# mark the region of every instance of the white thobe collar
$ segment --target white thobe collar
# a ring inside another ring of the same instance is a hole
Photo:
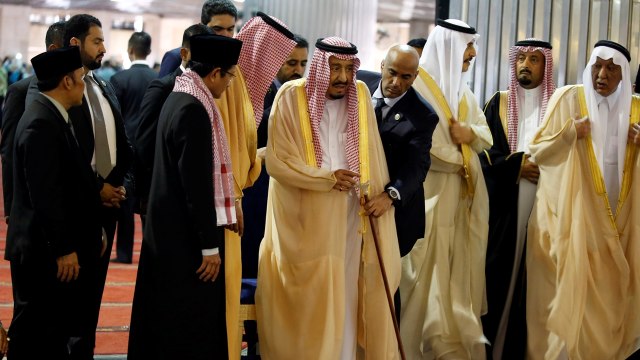
[[[541,103],[542,86],[539,86],[533,89],[526,89],[519,86],[517,88],[518,110],[518,130],[517,151],[524,151],[525,153],[529,153],[529,146],[539,127]]]

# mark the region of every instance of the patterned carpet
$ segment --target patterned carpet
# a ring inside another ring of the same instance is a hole
[[[136,214],[136,227],[134,241],[134,260],[132,265],[111,263],[108,272],[106,285],[101,308],[97,332],[96,355],[122,355],[127,353],[127,344],[132,302],[134,290],[139,253],[142,239],[141,224],[138,216]],[[6,328],[10,325],[13,309],[13,301],[11,287],[11,280],[9,264],[4,258],[5,245],[7,226],[4,221],[0,221],[0,319]],[[125,359],[125,356],[96,356],[96,359],[114,360]],[[4,211],[0,205],[1,220],[4,218]],[[111,258],[115,257],[115,245]],[[2,196],[2,191],[0,191],[0,199]]]

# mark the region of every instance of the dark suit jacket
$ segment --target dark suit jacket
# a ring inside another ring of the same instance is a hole
[[[158,74],[146,65],[142,64],[135,64],[128,69],[115,74],[111,77],[110,81],[115,91],[116,96],[120,104],[126,132],[129,141],[133,142],[134,136],[139,123],[140,115],[140,105],[144,95],[151,81],[157,78]]]
[[[378,126],[387,162],[391,182],[386,187],[394,187],[399,191],[401,199],[394,202],[396,225],[401,255],[405,255],[411,250],[417,239],[424,237],[425,223],[425,212],[423,183],[430,165],[430,151],[432,134],[438,122],[438,116],[430,105],[412,87],[405,94],[388,112],[386,117],[379,122]],[[378,87],[381,77],[378,73],[359,71],[356,76],[366,83],[372,95]]]
[[[97,259],[101,247],[99,219],[98,214],[100,203],[99,195],[95,190],[96,182],[92,169],[81,152],[69,126],[55,106],[41,94],[37,94],[20,120],[15,134],[14,169],[14,200],[12,206],[12,220],[9,224],[5,259],[20,263],[34,259],[52,259],[76,251],[81,263]]]
[[[98,190],[100,190],[105,182],[115,186],[121,186],[132,162],[132,151],[125,132],[124,123],[121,113],[119,104],[112,86],[94,73],[94,76],[98,83],[102,93],[109,102],[115,121],[116,143],[117,148],[116,157],[116,165],[105,179],[97,175]],[[85,98],[83,96],[83,105],[69,109],[69,114],[79,146],[89,164],[93,156],[95,145],[95,139],[93,129],[93,123],[89,107]]]
[[[174,72],[166,76],[152,81],[146,91],[142,100],[140,107],[140,120],[133,142],[135,153],[134,173],[136,180],[136,194],[144,204],[148,198],[150,188],[152,171],[154,159],[156,139],[156,131],[161,110],[166,100],[173,89],[176,77],[182,74],[181,68],[177,68]],[[140,210],[144,211],[144,207]]]
[[[272,82],[265,96],[264,103],[264,109],[261,122],[257,130],[257,148],[265,147],[267,142],[268,134],[267,136],[268,128],[268,121],[271,110],[277,91],[276,85]]]
[[[13,194],[13,169],[12,162],[14,138],[16,127],[26,108],[34,99],[39,92],[37,85],[38,80],[36,76],[32,76],[23,79],[9,86],[5,99],[4,106],[4,112],[2,124],[2,138],[0,141],[0,154],[2,157],[2,174],[5,217],[10,215],[11,205]]]
[[[180,53],[180,48],[175,48],[165,53],[162,59],[158,76],[161,78],[170,74],[180,67],[182,60]]]
[[[35,77],[29,77],[21,80],[9,86],[8,88],[3,107],[2,136],[0,142],[0,153],[2,160],[2,175],[4,203],[4,215],[9,217],[13,195],[13,152],[14,138],[17,125],[25,110],[27,93],[31,81],[34,81]]]

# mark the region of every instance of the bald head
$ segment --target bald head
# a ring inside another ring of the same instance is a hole
[[[402,95],[410,88],[418,73],[419,59],[417,51],[412,47],[408,45],[396,45],[389,49],[386,56],[381,65],[381,71],[382,75],[381,84],[381,89],[385,98],[396,98]]]

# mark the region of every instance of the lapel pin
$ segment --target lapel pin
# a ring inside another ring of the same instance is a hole
[[[394,118],[397,122],[399,119],[400,121],[401,115],[397,113],[398,114],[395,114]]]
[[[101,80],[101,83],[103,87],[106,87],[106,84],[104,80]]]

